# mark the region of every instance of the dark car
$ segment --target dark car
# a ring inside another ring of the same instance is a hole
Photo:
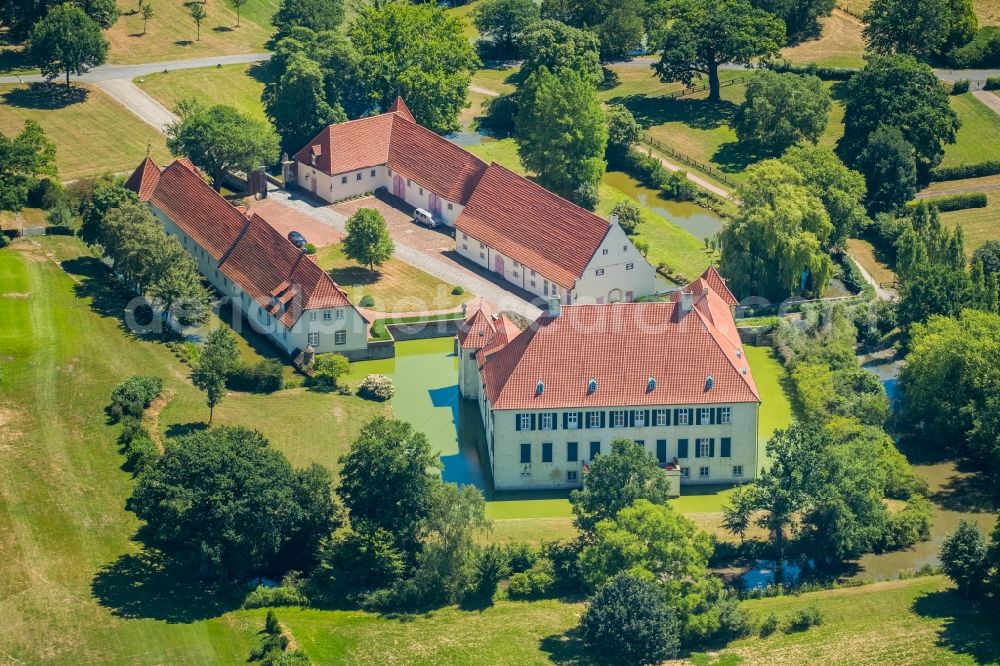
[[[298,248],[302,248],[306,244],[306,240],[304,236],[297,231],[290,231],[287,237],[290,242]]]

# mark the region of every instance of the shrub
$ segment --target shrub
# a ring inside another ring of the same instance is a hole
[[[776,613],[772,611],[765,618],[761,623],[759,633],[762,637],[766,637],[776,632],[780,627],[780,619]]]
[[[946,212],[972,208],[985,208],[988,204],[986,193],[979,192],[966,192],[957,194],[937,197],[932,197],[912,202],[907,202],[907,207],[912,209],[921,203],[927,203],[928,205],[937,207],[940,212]]]
[[[491,544],[479,550],[476,556],[476,582],[475,595],[483,599],[491,600],[497,591],[499,582],[510,574],[510,562],[509,555],[506,549],[495,544]]]
[[[964,44],[951,50],[947,55],[947,59],[952,66],[958,69],[985,68],[1000,66],[1000,29],[996,26],[982,26],[975,34],[971,40]]]
[[[569,540],[547,543],[543,544],[542,549],[543,556],[551,562],[554,576],[553,593],[560,594],[569,594],[580,593],[584,588],[583,582],[579,565],[579,556],[582,545],[579,540]]]
[[[814,75],[821,79],[831,81],[846,81],[856,74],[857,70],[847,68],[825,67],[821,67],[815,64],[801,65],[797,65],[784,61],[778,61],[776,62],[765,62],[764,66],[776,72],[786,72],[800,74]]]
[[[303,246],[303,251],[308,255],[315,255],[317,251],[316,247],[313,243],[307,242]]]
[[[0,229],[0,249],[7,247],[11,244],[11,239]]]
[[[632,236],[637,232],[638,228],[642,221],[642,216],[640,207],[635,203],[629,199],[623,199],[612,207],[610,214],[617,216],[618,224],[627,236]]]
[[[552,562],[546,558],[540,558],[527,571],[516,573],[509,579],[508,596],[513,599],[537,599],[550,595],[554,587],[555,577]]]
[[[516,573],[524,572],[531,568],[541,555],[540,550],[530,544],[519,542],[510,542],[506,547],[511,572]]]
[[[627,573],[616,576],[603,585],[591,600],[580,622],[580,632],[589,649],[615,663],[638,664],[654,664],[675,657],[680,647],[680,624],[674,610],[669,607],[659,586],[655,582]]]
[[[349,371],[350,363],[344,355],[332,353],[324,353],[315,355],[313,363],[313,373],[309,380],[310,387],[322,391],[329,391],[335,388],[339,379]]]
[[[662,188],[663,194],[669,199],[680,201],[693,201],[697,199],[699,195],[699,191],[697,187],[687,176],[687,172],[683,171],[673,171],[667,178],[666,182]]]
[[[959,79],[954,81],[952,86],[951,93],[953,95],[960,95],[969,92],[970,87],[971,83],[969,79]]]
[[[285,606],[305,606],[309,603],[307,598],[300,590],[287,586],[276,586],[270,587],[259,585],[244,598],[243,607],[248,609]]]
[[[270,393],[280,390],[283,386],[283,366],[278,360],[268,359],[254,364],[244,363],[239,365],[227,378],[227,386],[233,390],[257,393]]]
[[[570,199],[579,206],[593,212],[600,200],[600,195],[597,183],[581,183],[572,193]]]
[[[634,239],[633,244],[637,250],[643,257],[647,257],[649,252],[650,248],[649,242],[644,239]]]
[[[921,497],[912,497],[901,510],[889,516],[885,529],[883,547],[887,550],[896,550],[906,548],[929,537],[932,517],[931,504]]]
[[[365,308],[372,308],[375,304],[375,300],[373,296],[368,294],[362,296],[359,302],[359,306]]]
[[[391,379],[382,374],[370,374],[364,378],[358,387],[357,394],[362,397],[370,400],[383,401],[390,399],[394,393],[394,386]]]
[[[988,77],[985,82],[984,87],[985,90],[996,90],[1000,89],[1000,77]]]
[[[28,203],[32,207],[50,210],[62,205],[65,206],[67,202],[67,196],[64,188],[59,182],[48,178],[41,178],[34,183],[29,192]]]
[[[823,621],[823,617],[821,611],[815,606],[808,606],[797,611],[791,618],[787,631],[792,632],[804,631],[814,626],[822,625]]]
[[[452,295],[459,296],[463,295],[465,292],[464,288],[461,286],[456,285],[451,291]]]
[[[133,376],[117,385],[113,390],[111,396],[110,415],[117,421],[128,415],[135,417],[141,417],[143,412],[160,393],[162,389],[162,381],[159,377],[143,376]]]
[[[154,465],[160,456],[159,450],[149,433],[144,429],[127,443],[126,452],[126,458],[127,466],[134,475],[139,475]]]
[[[1000,160],[990,160],[981,162],[966,164],[962,164],[950,167],[939,167],[932,170],[930,176],[932,181],[936,182],[974,178],[1000,174]]]

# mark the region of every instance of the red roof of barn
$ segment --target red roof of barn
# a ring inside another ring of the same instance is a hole
[[[455,224],[456,229],[498,250],[505,255],[541,273],[564,288],[570,289],[583,274],[587,266],[608,233],[608,222],[505,168],[494,163],[489,166]]]
[[[671,302],[564,306],[559,317],[543,316],[511,342],[482,361],[482,375],[492,408],[501,410],[652,405],[688,405],[761,401],[740,341],[721,331],[706,311],[729,310],[719,296],[710,290],[701,298],[718,301],[679,316],[679,304]],[[597,389],[591,392],[587,389],[591,379],[597,380]],[[650,378],[655,379],[655,387],[649,388]]]
[[[151,158],[147,156],[131,175],[125,184],[126,188],[136,192],[141,201],[148,201],[159,180],[160,174],[160,169]]]
[[[519,334],[520,330],[515,323],[503,314],[496,314],[491,304],[480,297],[470,302],[466,309],[466,320],[460,325],[457,335],[460,347],[464,349],[483,350],[483,357],[498,350],[507,344]]]

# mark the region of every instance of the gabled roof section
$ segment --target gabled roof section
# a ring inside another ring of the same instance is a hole
[[[735,341],[719,331],[710,319],[696,309],[677,318],[675,302],[564,306],[560,317],[544,316],[484,361],[481,370],[491,407],[498,410],[521,409],[574,408],[658,405],[684,405],[759,402],[759,395],[737,335]],[[588,390],[591,378],[597,381],[596,391]],[[544,385],[539,394],[538,381]],[[650,389],[650,378],[656,382]]]
[[[295,160],[314,167],[328,175],[344,173],[387,163],[393,120],[396,114],[388,113],[332,125],[325,128],[294,156]]]
[[[125,184],[126,188],[136,193],[141,201],[145,202],[149,200],[159,180],[160,174],[160,169],[148,155],[129,177]]]
[[[486,163],[462,148],[397,113],[394,118],[387,165],[391,170],[416,181],[422,186],[448,200],[466,205],[487,168]]]
[[[169,165],[160,175],[156,186],[149,200],[200,246],[216,260],[221,259],[231,247],[248,223],[247,218],[209,186],[200,175],[179,160]]]
[[[729,289],[725,280],[714,266],[709,266],[704,273],[700,276],[715,293],[719,295],[728,306],[733,307],[738,306],[738,301]]]
[[[534,183],[493,162],[486,170],[455,224],[456,229],[470,235],[534,270],[538,271],[564,288],[571,289],[582,275],[608,233],[610,223]]]
[[[397,97],[387,111],[387,113],[396,113],[405,118],[411,122],[416,123],[415,119],[400,95]]]

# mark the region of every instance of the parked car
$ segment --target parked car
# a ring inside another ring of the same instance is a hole
[[[299,232],[294,230],[289,233],[287,237],[290,242],[298,248],[302,248],[307,242],[304,236]]]
[[[437,228],[441,223],[436,220],[431,213],[421,208],[416,208],[414,211],[414,221],[419,224],[421,224],[430,228]]]

